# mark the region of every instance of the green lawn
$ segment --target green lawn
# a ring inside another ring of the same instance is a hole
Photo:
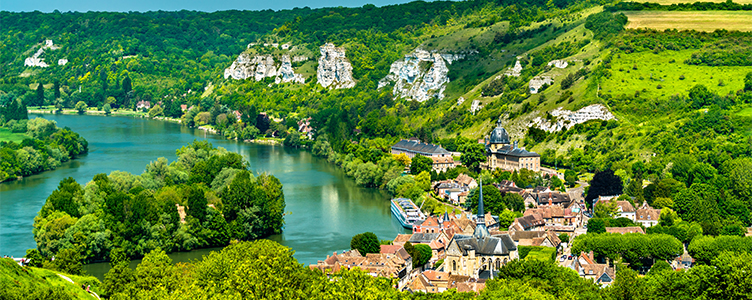
[[[29,267],[25,268],[21,267],[11,259],[0,259],[0,286],[6,289],[0,295],[12,296],[16,293],[23,293],[25,289],[35,289],[39,290],[52,288],[61,290],[74,299],[97,299],[81,289],[81,285],[91,285],[91,290],[101,295],[99,287],[101,283],[98,279],[88,276],[75,276],[49,270]],[[61,274],[71,279],[75,283],[71,283],[58,275]]]
[[[14,133],[9,130],[10,129],[4,128],[0,128],[0,142],[5,142],[10,141],[18,143],[29,137],[25,134],[21,133]]]

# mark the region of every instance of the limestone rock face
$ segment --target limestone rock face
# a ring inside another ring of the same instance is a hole
[[[447,64],[465,58],[464,54],[432,53],[418,48],[401,59],[393,63],[390,68],[390,72],[386,77],[379,81],[378,88],[382,88],[394,82],[393,94],[398,98],[406,98],[420,102],[426,101],[433,97],[444,99],[443,93],[446,85],[449,81]]]
[[[539,92],[540,88],[545,84],[550,85],[548,86],[553,85],[554,81],[550,76],[537,76],[533,78],[532,78],[529,83],[529,91],[531,94],[535,94]]]
[[[352,75],[352,66],[345,54],[345,49],[341,47],[335,47],[335,44],[328,43],[320,47],[321,56],[318,61],[317,77],[319,84],[326,88],[333,88],[337,89],[344,88],[351,88],[355,86],[355,82]]]
[[[238,80],[242,80],[252,78],[257,81],[261,81],[265,78],[275,78],[275,83],[290,82],[303,84],[305,80],[300,74],[295,74],[289,55],[283,55],[278,65],[272,55],[257,55],[252,57],[246,53],[241,53],[228,69],[224,69],[224,79],[231,78]]]
[[[546,65],[562,69],[567,67],[568,66],[568,62],[567,61],[559,60],[554,60],[550,62]]]
[[[291,60],[289,55],[283,55],[281,59],[281,65],[277,72],[277,76],[275,79],[275,83],[286,82],[292,82],[302,84],[306,81],[301,74],[295,74],[294,70],[292,66]]]
[[[574,112],[573,111],[565,110],[560,107],[551,112],[551,115],[555,118],[552,120],[548,120],[538,117],[533,120],[530,125],[549,132],[561,131],[563,128],[569,129],[577,124],[584,123],[590,120],[616,120],[613,114],[602,104],[595,104],[583,108]]]
[[[49,39],[45,41],[44,45],[37,50],[33,56],[29,57],[24,60],[24,66],[35,67],[40,67],[45,68],[49,66],[44,60],[41,56],[43,55],[46,49],[55,50],[59,49],[59,47],[54,45],[53,41]],[[67,59],[63,64],[67,63]]]
[[[508,76],[518,77],[521,76],[521,71],[522,73],[523,68],[520,62],[520,58],[518,56],[514,66],[505,72],[505,75]]]

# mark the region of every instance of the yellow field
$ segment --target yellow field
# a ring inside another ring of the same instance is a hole
[[[752,31],[752,11],[628,11],[623,13],[629,18],[626,28],[650,28],[660,30],[670,29],[685,30],[692,30],[712,32],[718,29],[745,31]]]
[[[651,0],[647,2],[662,4],[660,5],[667,5],[683,3],[708,2],[721,3],[726,2],[725,0],[698,0],[694,1],[682,0]],[[734,3],[741,4],[751,4],[752,0],[733,0]],[[641,1],[633,1],[636,2],[643,2]]]

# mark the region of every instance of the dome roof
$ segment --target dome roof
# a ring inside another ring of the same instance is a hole
[[[497,127],[492,131],[489,139],[489,143],[494,144],[510,144],[509,136],[506,130],[499,124],[497,124]]]

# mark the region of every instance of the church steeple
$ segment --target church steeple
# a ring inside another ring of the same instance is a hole
[[[484,217],[485,213],[484,212],[483,202],[482,185],[482,180],[480,180],[479,188],[478,209],[477,211],[476,226],[474,233],[474,236],[477,238],[487,237],[490,235],[486,227]]]

